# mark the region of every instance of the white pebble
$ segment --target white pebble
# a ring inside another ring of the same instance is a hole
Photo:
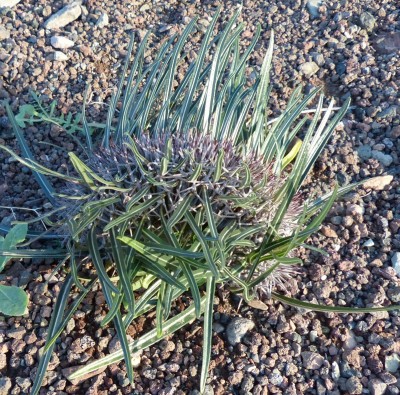
[[[55,51],[53,55],[53,59],[56,61],[64,61],[68,60],[68,56],[62,52],[60,51]]]
[[[400,276],[400,252],[395,252],[391,259],[392,264],[394,269],[399,276]]]
[[[51,44],[54,48],[61,49],[65,49],[74,46],[74,42],[71,40],[65,37],[61,36],[54,36],[52,37],[51,38]]]
[[[363,247],[373,247],[374,245],[374,243],[372,239],[368,239],[368,240],[364,242]]]
[[[386,370],[392,373],[396,373],[398,371],[400,364],[400,359],[399,355],[394,353],[395,354],[390,355],[385,357],[385,366]]]

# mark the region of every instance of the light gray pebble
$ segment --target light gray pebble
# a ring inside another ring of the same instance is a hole
[[[49,30],[62,28],[75,20],[80,16],[82,12],[81,7],[81,2],[76,1],[64,7],[44,22],[44,27]]]
[[[67,55],[60,51],[56,51],[53,53],[53,57],[54,61],[64,61],[68,60],[68,56]]]
[[[387,294],[389,298],[392,302],[396,303],[400,302],[400,287],[396,286],[398,287],[390,288],[388,289]]]
[[[372,155],[372,151],[371,146],[367,145],[361,145],[357,150],[357,152],[360,158],[364,160],[366,160],[370,159]]]
[[[378,379],[371,379],[368,386],[370,391],[371,395],[384,395],[385,392],[387,387],[387,384]]]
[[[26,393],[28,393],[28,389],[31,385],[31,381],[29,378],[17,377],[16,380],[17,385]]]
[[[318,332],[314,330],[312,330],[311,332],[310,330],[309,337],[311,342],[315,342],[315,341],[318,337]]]
[[[8,395],[12,385],[10,378],[6,377],[0,377],[0,395]]]
[[[363,386],[359,378],[358,378],[354,376],[352,377],[350,377],[346,382],[346,390],[352,395],[358,395],[362,393],[363,387]]]
[[[364,242],[362,246],[365,247],[370,248],[368,247],[373,247],[374,245],[374,241],[372,239],[368,239],[368,240]]]
[[[272,373],[269,377],[269,382],[274,385],[279,386],[283,381],[283,377],[279,371],[278,369],[274,369]]]
[[[314,62],[306,62],[302,64],[301,64],[299,69],[301,73],[303,73],[306,77],[310,77],[313,75],[319,70],[319,66]]]
[[[365,211],[365,208],[359,205],[355,204],[351,204],[347,207],[346,212],[346,214],[350,216],[363,215]]]
[[[0,26],[0,41],[5,40],[9,38],[10,38],[10,31],[5,28],[4,26]]]
[[[324,362],[325,361],[324,357],[319,354],[315,352],[307,351],[301,352],[301,356],[303,360],[303,364],[306,369],[311,369],[315,370],[320,368]]]
[[[319,16],[319,8],[322,4],[322,0],[308,0],[306,5],[309,12],[311,16],[315,17],[315,18]]]
[[[392,257],[391,260],[392,265],[397,274],[400,276],[400,252],[395,252]]]
[[[333,363],[332,361],[331,368],[332,372],[331,375],[333,380],[336,381],[340,378],[340,369],[338,364],[335,360]]]
[[[51,44],[54,48],[61,49],[65,49],[74,46],[74,42],[71,40],[63,36],[55,36],[51,37]]]
[[[394,353],[385,357],[385,368],[388,372],[395,373],[398,371],[400,364],[400,358],[398,354]]]
[[[234,345],[240,342],[243,336],[255,326],[254,322],[248,319],[240,317],[235,317],[228,325],[226,331],[228,340],[231,345]]]
[[[387,167],[390,166],[393,161],[393,157],[389,154],[385,154],[377,150],[372,150],[372,157],[377,160],[383,165]]]
[[[26,334],[26,330],[23,326],[19,326],[18,328],[6,331],[6,335],[10,338],[21,340],[25,335]]]
[[[370,13],[366,11],[360,15],[360,23],[363,28],[370,32],[374,29],[376,21],[373,15]]]
[[[100,28],[102,28],[108,25],[109,23],[109,18],[107,13],[103,13],[99,18],[96,23],[96,26]]]
[[[142,372],[142,373],[144,377],[150,380],[154,380],[156,377],[157,373],[157,369],[147,369]]]

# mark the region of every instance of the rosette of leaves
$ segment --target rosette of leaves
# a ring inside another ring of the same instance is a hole
[[[144,58],[148,34],[136,50],[136,57],[130,62],[134,39],[129,45],[120,83],[112,98],[105,127],[93,132],[86,119],[84,102],[82,113],[82,126],[85,137],[85,154],[81,157],[69,152],[73,172],[63,175],[35,161],[9,106],[8,113],[21,147],[21,156],[4,146],[0,147],[32,170],[55,209],[44,216],[51,220],[52,230],[41,237],[59,239],[58,248],[41,251],[17,249],[1,252],[15,257],[44,256],[59,257],[69,272],[58,297],[49,327],[47,341],[41,356],[32,395],[38,392],[57,339],[81,302],[96,283],[100,283],[109,310],[101,325],[113,323],[122,345],[121,350],[84,366],[69,377],[77,378],[100,367],[125,359],[128,377],[133,384],[132,353],[150,346],[203,315],[203,348],[200,390],[204,391],[211,354],[213,303],[217,284],[225,285],[249,302],[254,296],[257,288],[285,303],[318,310],[350,312],[348,308],[323,307],[288,298],[272,290],[277,283],[283,284],[301,261],[290,253],[317,230],[338,195],[353,188],[348,186],[312,201],[302,199],[299,190],[314,163],[348,108],[349,101],[334,115],[332,102],[323,114],[323,96],[319,97],[314,117],[310,118],[302,113],[319,92],[318,88],[305,95],[297,88],[282,113],[274,120],[268,121],[268,99],[271,88],[269,82],[273,45],[273,31],[260,72],[251,85],[245,74],[249,57],[260,35],[259,26],[249,46],[242,51],[238,41],[244,25],[238,22],[239,11],[217,36],[214,31],[219,15],[215,15],[205,33],[196,58],[187,68],[179,84],[175,85],[176,69],[186,61],[185,42],[196,27],[196,20],[191,21],[180,36],[173,36],[164,42],[151,63],[146,64]],[[155,328],[131,343],[127,340],[126,329],[133,320],[152,309],[156,311]],[[171,308],[185,291],[190,294],[193,302],[178,314]],[[55,177],[65,181],[64,189],[55,191],[48,177]],[[94,268],[91,278],[82,278],[81,269],[88,261]],[[301,143],[292,144],[300,132],[304,136]],[[78,290],[79,295],[70,301],[71,290]]]

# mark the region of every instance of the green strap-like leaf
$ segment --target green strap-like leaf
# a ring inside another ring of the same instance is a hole
[[[128,220],[132,219],[134,216],[138,216],[141,213],[147,209],[152,206],[161,199],[159,195],[148,200],[143,203],[137,205],[130,208],[130,210],[124,214],[119,216],[113,220],[104,227],[105,232],[111,229],[112,228],[117,226]]]
[[[111,281],[109,277],[106,272],[103,261],[101,257],[98,243],[97,238],[96,227],[93,225],[89,232],[88,242],[88,246],[92,261],[95,267],[101,283],[103,288],[103,292],[105,293],[107,292],[110,296],[109,300],[112,301],[111,296],[111,291],[118,295],[121,294],[119,290]],[[109,303],[110,306],[113,303]]]
[[[219,278],[219,271],[217,266],[214,260],[204,235],[196,222],[195,218],[193,218],[192,214],[186,211],[185,216],[189,224],[189,225],[196,236],[201,245],[207,262],[211,271],[216,278]]]
[[[8,103],[5,101],[5,105],[8,117],[11,123],[21,149],[23,156],[32,160],[33,162],[34,157],[25,140],[23,133],[15,119],[15,117]],[[45,194],[47,198],[53,206],[57,206],[57,202],[54,196],[54,190],[52,186],[44,175],[38,171],[34,170],[34,175],[41,188]],[[0,148],[4,148],[1,145]]]
[[[200,391],[204,394],[207,379],[209,366],[211,357],[212,343],[212,337],[213,310],[214,296],[215,298],[216,281],[215,277],[210,273],[207,275],[206,294],[206,301],[204,314],[203,335],[203,348],[202,361],[200,383]]]
[[[134,315],[135,309],[135,299],[129,277],[127,269],[126,255],[122,249],[119,241],[117,238],[117,233],[114,227],[113,229],[110,230],[110,238],[113,254],[113,256],[116,266],[124,296],[128,304],[128,309],[131,314]]]
[[[194,306],[189,306],[187,309],[166,321],[163,326],[163,334],[165,337],[174,333],[192,321],[196,318]],[[117,362],[123,359],[123,351],[119,350],[100,359],[84,366],[73,373],[68,378],[71,380],[77,379],[100,368]],[[160,340],[156,332],[156,328],[130,343],[129,347],[132,353],[140,351],[154,344]],[[206,298],[203,296],[201,304],[203,310],[206,303]]]
[[[97,272],[107,304],[111,308],[113,305],[112,291],[118,296],[120,293],[119,289],[114,286],[104,269],[103,262],[101,258],[98,244],[96,236],[96,229],[94,226],[89,232],[89,236],[88,240],[89,250],[92,260]],[[134,379],[131,355],[126,335],[124,323],[121,315],[119,311],[117,311],[113,320],[116,331],[121,344],[122,350],[127,368],[127,374],[130,381],[132,384]]]
[[[72,276],[68,275],[64,281],[62,285],[53,310],[50,321],[48,329],[48,333],[47,338],[50,339],[55,335],[56,329],[60,324],[62,322],[64,313],[70,294],[71,289],[73,282]],[[34,382],[31,391],[31,395],[37,395],[39,391],[44,378],[47,371],[48,365],[52,356],[52,354],[55,344],[55,340],[40,357]]]
[[[170,218],[168,219],[167,224],[168,229],[172,230],[172,228],[185,214],[188,210],[193,200],[193,196],[189,195],[187,195],[183,200],[179,202],[179,203],[173,212]]]

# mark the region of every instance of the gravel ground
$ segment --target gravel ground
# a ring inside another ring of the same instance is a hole
[[[400,302],[400,88],[400,13],[398,0],[308,1],[244,0],[242,18],[247,25],[243,37],[244,44],[252,37],[256,23],[262,23],[263,35],[251,61],[251,68],[259,70],[272,27],[276,34],[271,108],[275,114],[284,105],[295,86],[300,83],[307,89],[321,85],[325,93],[340,103],[351,95],[353,107],[325,151],[308,180],[306,190],[318,193],[332,185],[336,177],[341,185],[373,176],[382,176],[371,187],[354,191],[336,204],[319,233],[309,242],[328,251],[329,257],[298,250],[305,261],[304,271],[287,286],[289,294],[308,301],[351,306],[379,306]],[[208,394],[400,394],[400,317],[398,313],[353,314],[343,315],[307,312],[266,300],[260,309],[239,304],[239,299],[220,290],[215,301],[215,330]],[[39,0],[15,1],[0,0],[0,6],[11,5],[0,10],[0,99],[9,99],[14,109],[29,101],[29,88],[49,100],[58,99],[58,112],[66,113],[80,110],[85,83],[91,82],[93,93],[88,109],[90,119],[102,119],[111,90],[115,85],[131,32],[136,30],[138,43],[148,28],[154,31],[153,44],[156,48],[163,39],[183,28],[194,15],[200,16],[199,31],[190,41],[193,57],[201,34],[219,4],[223,10],[222,22],[238,6],[239,1],[153,0],[152,4],[142,0],[113,2],[87,0],[70,8],[71,22],[62,27],[58,20],[53,30],[50,18],[68,2]],[[99,322],[106,313],[102,297],[95,291],[89,294],[58,343],[41,394],[197,394],[202,332],[196,323],[137,356],[137,371],[134,390],[128,382],[123,363],[114,365],[81,383],[70,383],[65,376],[73,368],[116,349],[118,345],[113,328],[99,328]],[[29,310],[25,316],[14,318],[0,317],[0,395],[28,393],[36,370],[38,351],[43,345],[55,298],[63,280],[62,272],[45,284],[56,261],[27,261],[12,263],[0,277],[1,283],[21,285],[30,295]],[[38,209],[45,201],[30,173],[0,152],[0,205]],[[63,172],[67,162],[67,151],[78,148],[75,141],[57,128],[38,126],[25,128],[25,134],[38,158]],[[4,109],[0,106],[0,143],[17,147]],[[153,317],[148,316],[129,327],[129,335],[133,337],[150,327]],[[9,210],[0,210],[0,218],[7,222]]]

